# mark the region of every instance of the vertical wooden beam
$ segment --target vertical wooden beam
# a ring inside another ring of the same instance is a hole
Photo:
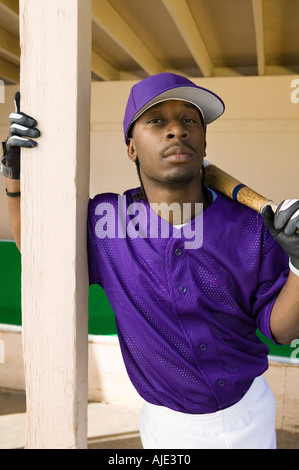
[[[0,104],[3,103],[5,103],[5,85],[3,80],[1,78],[0,81]]]
[[[161,0],[168,11],[190,51],[193,57],[205,77],[214,76],[214,67],[202,37],[199,31],[186,0]]]
[[[98,25],[123,49],[149,74],[156,74],[164,71],[164,69],[157,59],[143,43],[135,32],[110,3],[108,0],[93,0],[92,5],[93,17],[93,22]]]
[[[265,73],[265,62],[264,39],[264,32],[263,17],[263,13],[262,0],[252,0],[252,4],[254,20],[255,29],[256,45],[257,56],[258,74],[263,76]]]
[[[89,148],[91,68],[91,0],[53,0],[49,2],[37,0],[20,0],[21,78],[21,110],[35,117],[42,134],[35,149],[22,151],[21,161],[22,221],[22,291],[23,341],[27,402],[27,448],[83,448],[87,447],[88,277],[86,254],[86,226],[89,189]]]

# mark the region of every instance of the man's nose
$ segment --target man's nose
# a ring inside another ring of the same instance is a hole
[[[170,140],[176,138],[180,139],[185,140],[189,137],[189,133],[182,122],[180,121],[174,121],[170,123],[169,124],[167,131],[167,139]]]

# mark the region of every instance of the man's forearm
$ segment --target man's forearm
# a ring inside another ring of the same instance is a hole
[[[299,277],[292,272],[290,272],[288,279],[276,300],[272,312],[270,320],[270,328],[275,339],[278,343],[285,344],[290,344],[295,339],[299,337]]]
[[[20,208],[20,204],[21,200],[20,197],[7,197],[8,203],[9,215],[11,228],[14,239],[19,250],[21,251],[21,225]],[[12,193],[16,193],[20,191],[20,180],[14,180],[6,177],[6,188],[8,192]]]

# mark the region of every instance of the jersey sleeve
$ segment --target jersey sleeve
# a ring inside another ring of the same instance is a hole
[[[258,282],[254,297],[252,299],[252,310],[253,314],[256,318],[258,328],[262,334],[274,342],[276,342],[272,335],[270,325],[270,320],[271,314],[275,301],[286,281],[289,273],[289,259],[282,248],[271,236],[266,228],[264,234],[263,247],[259,269]]]

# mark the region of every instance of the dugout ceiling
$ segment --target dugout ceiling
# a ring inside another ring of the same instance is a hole
[[[137,80],[153,74],[165,71],[173,71],[190,77],[278,75],[299,73],[299,0],[93,0],[92,47],[92,80]],[[18,0],[0,0],[0,77],[7,83],[18,83],[19,79],[20,49],[19,44],[19,15]]]

